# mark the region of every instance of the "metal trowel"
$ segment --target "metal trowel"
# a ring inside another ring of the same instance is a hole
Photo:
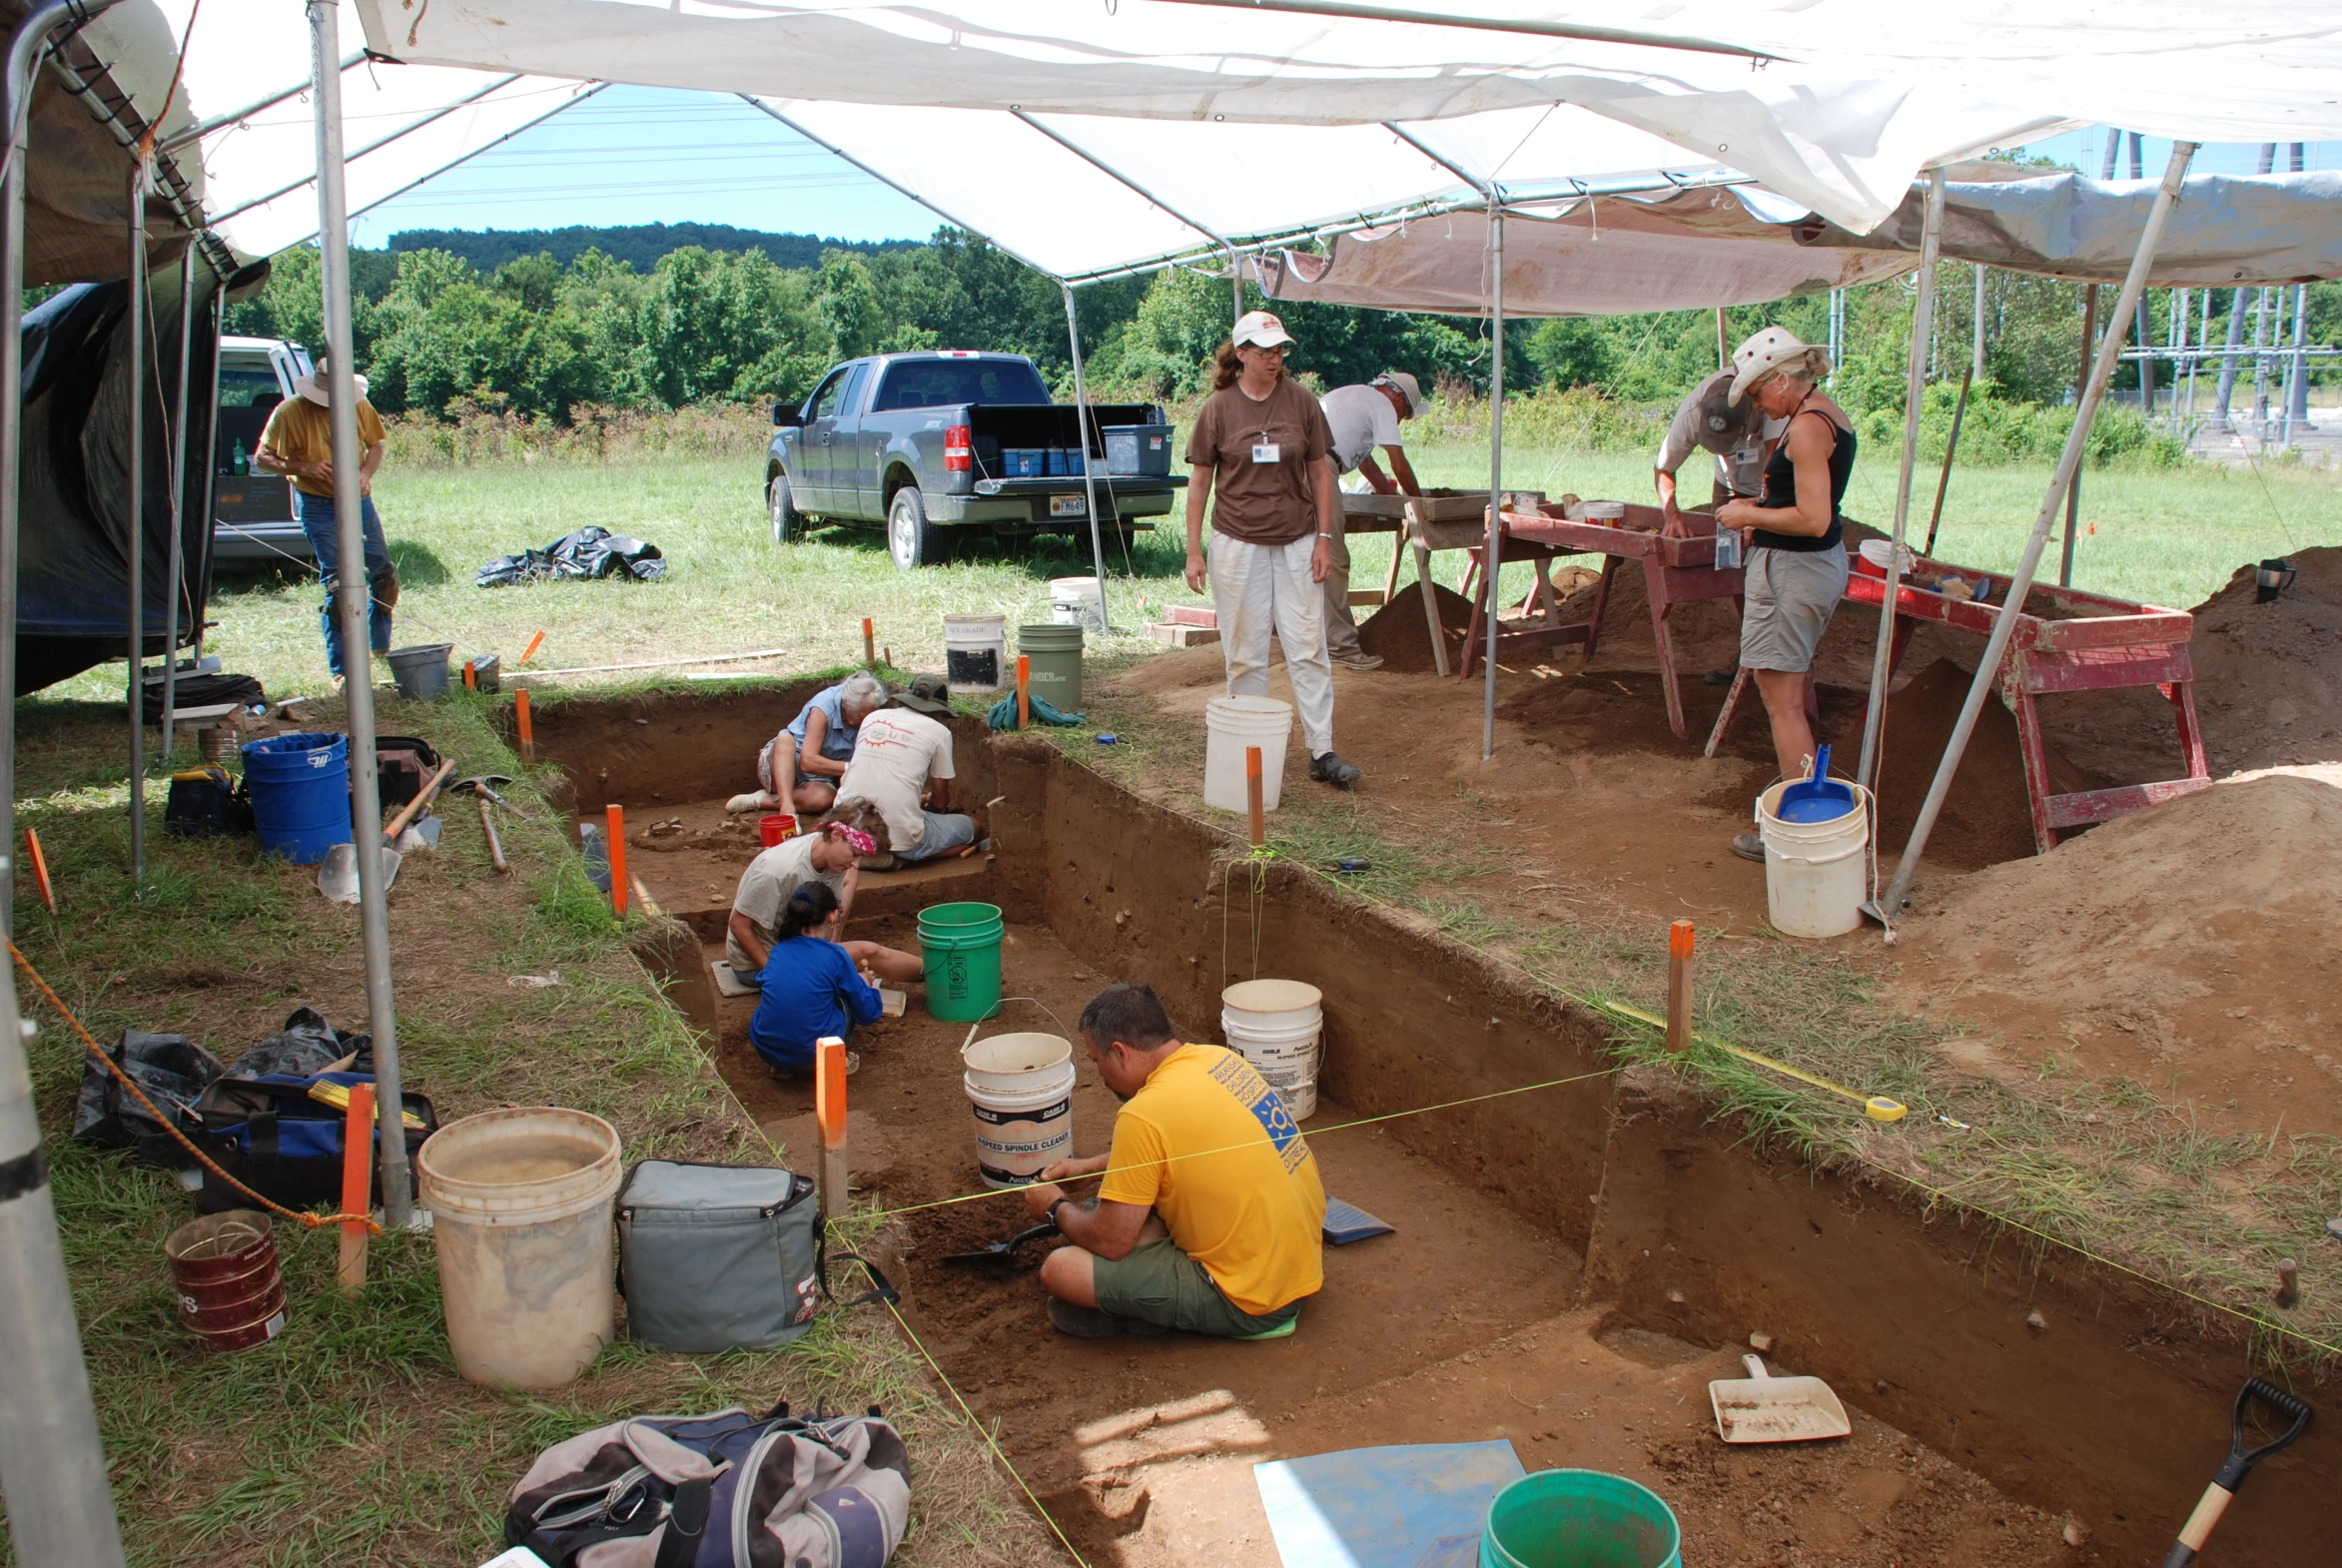
[[[995,1242],[974,1251],[946,1255],[942,1260],[948,1263],[970,1264],[1013,1261],[1015,1252],[1025,1243],[1060,1233],[1055,1220],[1048,1220],[1019,1232],[1006,1240]]]

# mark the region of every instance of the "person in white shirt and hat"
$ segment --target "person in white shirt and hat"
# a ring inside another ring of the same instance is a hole
[[[1733,498],[1755,498],[1761,494],[1764,462],[1789,421],[1766,416],[1752,400],[1733,401],[1731,392],[1736,372],[1728,367],[1699,381],[1679,405],[1655,458],[1655,485],[1664,513],[1664,533],[1681,537],[1689,531],[1678,502],[1678,472],[1696,450],[1711,453],[1716,461],[1711,487],[1711,507],[1720,507]]]
[[[1386,372],[1367,384],[1342,387],[1325,393],[1319,401],[1333,438],[1332,461],[1337,478],[1355,472],[1373,493],[1419,495],[1422,491],[1402,445],[1400,422],[1420,415],[1428,405],[1416,378],[1405,372]],[[1329,570],[1323,586],[1328,649],[1330,661],[1353,669],[1372,670],[1383,661],[1363,651],[1349,602],[1350,558],[1341,511],[1337,505],[1333,519]],[[1387,477],[1373,455],[1378,446],[1391,464]]]
[[[264,429],[254,463],[262,469],[292,479],[297,516],[312,547],[327,596],[320,616],[332,675],[344,677],[348,668],[334,606],[340,544],[332,451],[332,421],[327,360],[320,359],[312,373],[294,382],[295,397],[279,403]],[[366,572],[370,586],[370,644],[375,656],[389,653],[398,586],[370,487],[385,458],[387,428],[367,398],[367,378],[356,376],[357,420],[361,451],[359,470]]]

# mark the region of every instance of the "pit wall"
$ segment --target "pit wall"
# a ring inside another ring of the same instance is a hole
[[[1387,1134],[1486,1188],[1586,1253],[1589,1298],[1614,1301],[1624,1321],[1711,1345],[1739,1345],[1756,1329],[1772,1334],[1774,1356],[2035,1506],[2077,1517],[2102,1561],[2158,1559],[2226,1450],[2229,1407],[2250,1366],[2240,1326],[2124,1273],[1950,1210],[1928,1219],[1895,1185],[1763,1155],[1680,1078],[1649,1067],[1382,1124]],[[1258,937],[1261,974],[1310,982],[1325,993],[1324,1093],[1357,1115],[1379,1115],[1612,1068],[1603,1019],[1547,997],[1477,955],[1342,894],[1297,867],[1269,864]],[[996,740],[998,876],[1012,915],[1037,916],[1089,965],[1156,986],[1184,1034],[1217,1040],[1223,939],[1231,981],[1252,978],[1249,868],[1237,866],[1230,913],[1215,858],[1238,852],[1233,836],[1141,800],[1038,740]],[[2216,1538],[2222,1564],[2332,1561],[2333,1498],[2342,1497],[2342,1443],[2313,1434],[2260,1469]],[[2330,1370],[2295,1391],[2333,1407],[2342,1385]]]

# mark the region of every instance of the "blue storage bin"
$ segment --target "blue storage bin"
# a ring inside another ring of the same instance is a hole
[[[347,739],[341,734],[308,732],[275,736],[248,743],[242,749],[246,781],[254,810],[256,829],[262,849],[303,865],[321,863],[333,846],[353,842]]]
[[[1008,448],[1003,450],[1003,460],[1009,477],[1028,477],[1047,476],[1047,451],[1041,448]]]

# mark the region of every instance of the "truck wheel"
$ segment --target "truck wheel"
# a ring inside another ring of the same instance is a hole
[[[786,472],[776,472],[768,482],[768,510],[772,542],[777,545],[799,542],[807,533],[807,519],[795,506]]]
[[[906,485],[896,491],[889,504],[887,530],[890,555],[900,570],[916,570],[935,556],[939,542],[926,514],[922,492],[914,485]]]

